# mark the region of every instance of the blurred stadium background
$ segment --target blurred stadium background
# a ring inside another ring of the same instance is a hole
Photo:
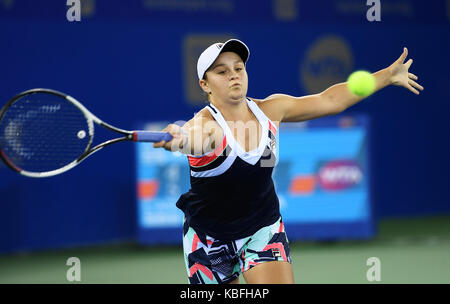
[[[233,37],[243,40],[250,48],[248,97],[262,98],[277,92],[298,96],[317,93],[333,84],[344,81],[352,71],[359,69],[375,71],[386,67],[399,57],[405,45],[414,61],[412,69],[426,90],[418,97],[403,88],[388,87],[336,117],[319,119],[313,122],[287,125],[280,136],[280,161],[275,176],[288,234],[291,240],[294,272],[297,283],[367,283],[367,258],[378,257],[381,262],[381,283],[450,283],[450,222],[448,116],[449,106],[450,1],[381,0],[381,21],[368,22],[366,14],[370,7],[363,0],[310,1],[298,0],[267,0],[251,1],[229,0],[145,0],[123,1],[81,0],[81,21],[67,21],[67,1],[0,0],[0,35],[1,105],[18,92],[37,87],[56,89],[73,96],[106,122],[128,129],[159,126],[164,122],[187,120],[205,105],[196,80],[196,61],[201,51],[212,43]],[[18,176],[0,163],[0,283],[66,283],[67,258],[78,257],[81,262],[81,283],[187,283],[181,245],[182,212],[173,207],[178,195],[188,190],[187,160],[155,150],[146,145],[121,144],[106,149],[64,175],[38,180]]]

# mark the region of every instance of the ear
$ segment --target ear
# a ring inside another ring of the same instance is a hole
[[[201,79],[200,81],[199,79],[199,84],[202,89],[205,93],[210,94],[210,90],[211,91],[206,80],[205,79]]]

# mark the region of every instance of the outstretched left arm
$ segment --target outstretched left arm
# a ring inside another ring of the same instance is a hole
[[[366,97],[357,96],[350,92],[346,82],[333,85],[321,93],[302,97],[295,97],[283,94],[274,94],[261,101],[261,105],[271,117],[274,120],[288,122],[295,122],[308,120],[318,118],[324,116],[337,114],[357,103]],[[404,87],[418,95],[423,88],[415,81],[419,78],[415,75],[408,72],[413,60],[411,59],[404,63],[409,51],[404,47],[404,51],[398,59],[388,67],[372,74],[376,83],[375,92],[391,84]]]

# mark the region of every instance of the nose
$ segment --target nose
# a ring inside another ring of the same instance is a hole
[[[230,80],[234,80],[239,78],[239,74],[235,71],[233,71],[230,76]]]

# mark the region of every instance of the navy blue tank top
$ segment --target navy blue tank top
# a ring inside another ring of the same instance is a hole
[[[234,138],[233,134],[221,113],[214,105],[210,104],[206,107],[223,130],[224,134],[222,142],[213,152],[200,156],[188,155],[191,189],[186,193],[182,194],[176,205],[185,213],[185,223],[198,231],[220,240],[235,240],[249,236],[263,227],[273,224],[280,217],[279,204],[272,178],[273,169],[276,163],[277,149],[277,128],[252,100],[247,99],[247,104],[249,108],[257,118],[262,128],[262,135],[258,147],[252,151],[246,152]]]

